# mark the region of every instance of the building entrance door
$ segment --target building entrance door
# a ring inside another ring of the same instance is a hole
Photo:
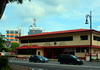
[[[52,57],[52,49],[47,49],[47,58],[51,59]]]

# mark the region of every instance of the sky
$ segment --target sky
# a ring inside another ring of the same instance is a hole
[[[5,35],[6,33],[6,29],[12,28],[16,28],[20,26],[24,29],[24,35],[27,35],[29,30],[30,25],[33,25],[34,21],[35,18],[36,20],[36,26],[38,27],[42,27],[44,31],[60,31],[76,29],[90,29],[90,17],[88,17],[89,24],[85,24],[86,18],[87,13],[89,15],[90,15],[90,11],[92,11],[91,17],[92,19],[92,29],[94,29],[100,31],[100,0],[35,0],[27,1],[29,0],[24,0],[23,3],[24,4],[17,4],[16,2],[12,3],[8,3],[6,6],[4,13],[1,19],[0,20],[0,32]]]

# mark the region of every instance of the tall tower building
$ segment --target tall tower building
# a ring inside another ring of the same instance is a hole
[[[36,27],[36,19],[34,19],[34,24],[33,22],[34,27],[31,25],[29,28],[29,30],[28,35],[35,34],[42,33],[42,31],[43,31],[41,27]]]
[[[7,41],[10,41],[11,43],[14,42],[18,43],[20,41],[14,37],[21,36],[23,35],[23,31],[21,27],[17,27],[19,28],[14,29],[16,28],[12,29],[7,29],[6,32],[6,37]]]
[[[28,35],[35,34],[42,33],[42,31],[43,31],[41,27],[32,27],[32,24],[29,28],[29,30]]]

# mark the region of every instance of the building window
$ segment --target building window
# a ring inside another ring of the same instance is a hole
[[[7,31],[7,34],[9,34],[9,31]]]
[[[79,46],[77,49],[76,47],[76,52],[81,52],[81,50]]]
[[[28,40],[21,40],[21,43],[29,43]]]
[[[16,34],[18,34],[17,30],[15,33]]]
[[[93,36],[93,40],[100,41],[100,37],[96,36]]]
[[[15,41],[18,41],[18,39],[15,39]]]
[[[82,35],[81,37],[80,35],[80,40],[88,40],[88,35]]]
[[[80,52],[85,53],[89,52],[89,48],[87,47],[77,47],[76,50],[76,52]]]
[[[12,35],[10,35],[10,37],[15,37]]]
[[[18,54],[28,55],[32,55],[30,54],[35,55],[36,55],[36,49],[18,49]]]
[[[14,34],[14,32],[12,31],[9,33]]]
[[[42,42],[48,42],[61,41],[73,41],[73,36],[69,36],[71,37],[62,37],[50,38],[38,39],[25,40],[21,40],[21,43],[29,43]]]
[[[71,35],[70,37],[66,37],[67,40],[65,41],[73,41],[73,37]]]
[[[6,36],[9,37],[9,35]]]
[[[14,41],[14,39],[9,39],[9,41]]]
[[[87,47],[81,47],[81,52],[85,53],[89,52],[89,48]]]

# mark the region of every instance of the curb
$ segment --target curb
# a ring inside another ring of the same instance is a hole
[[[30,59],[26,59],[14,58],[8,58],[11,60],[28,60]],[[57,62],[59,60],[57,59],[49,59],[49,61],[53,61]]]
[[[24,59],[14,58],[10,58],[8,59],[15,60],[30,60],[28,59]]]

